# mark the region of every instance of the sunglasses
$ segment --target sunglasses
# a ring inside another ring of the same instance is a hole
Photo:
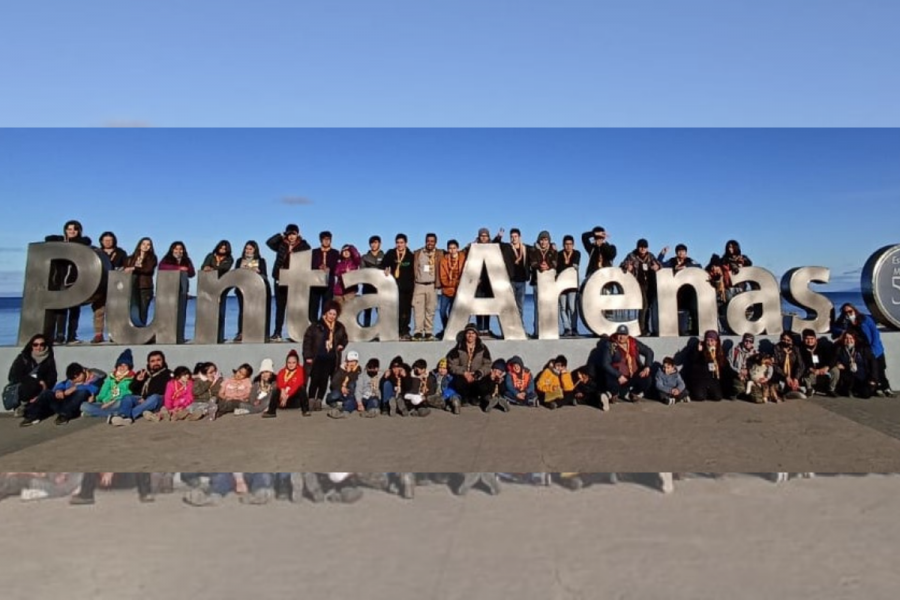
[[[42,348],[47,346],[47,344],[43,342],[33,342],[31,346],[35,348]]]

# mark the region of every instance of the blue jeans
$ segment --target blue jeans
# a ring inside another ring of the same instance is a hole
[[[352,396],[347,396],[341,397],[342,407],[342,411],[352,413],[357,411],[357,401],[355,397],[351,395]],[[365,410],[378,409],[381,401],[376,397],[371,397],[367,398],[361,398]]]
[[[140,395],[129,395],[122,398],[119,405],[117,412],[119,416],[136,420],[141,416],[144,411],[156,412],[163,405],[163,396],[156,394],[150,396],[143,400]]]
[[[120,402],[117,402],[107,409],[101,408],[101,404],[96,402],[83,402],[80,407],[80,409],[84,416],[91,417],[109,417],[117,414]]]
[[[535,392],[530,393],[526,393],[526,397],[524,401],[519,399],[514,395],[508,392],[509,391],[504,391],[503,396],[511,403],[516,405],[527,406],[534,406],[537,402],[538,398]]]
[[[577,298],[578,291],[573,289],[565,292],[559,296],[559,312],[562,324],[563,331],[570,331],[577,334],[578,319]]]
[[[516,305],[520,315],[520,319],[524,321],[524,304],[528,282],[511,282],[513,288]]]
[[[388,381],[383,384],[381,404],[384,406],[386,406],[391,398],[393,398],[397,395],[395,389],[394,382]]]
[[[215,494],[225,496],[229,493],[235,491],[235,479],[233,473],[181,473],[182,480],[196,479],[203,475],[207,475],[210,479],[209,492]],[[272,473],[243,473],[244,479],[251,493],[261,489],[272,488],[274,484],[274,477]]]
[[[442,329],[446,328],[454,302],[456,296],[448,296],[441,294],[439,301],[439,313],[442,325]]]
[[[80,406],[91,396],[87,390],[78,390],[61,400],[56,399],[55,392],[51,390],[47,390],[40,393],[34,402],[25,404],[24,418],[31,420],[44,420],[55,414],[68,419],[74,419],[79,417]]]

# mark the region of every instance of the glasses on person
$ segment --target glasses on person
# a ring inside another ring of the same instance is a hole
[[[32,345],[32,347],[37,348],[42,348],[47,346],[48,345],[44,342],[33,342]]]

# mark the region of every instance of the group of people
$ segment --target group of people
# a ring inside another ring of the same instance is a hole
[[[53,417],[58,425],[80,416],[106,418],[111,425],[128,425],[140,418],[150,421],[216,419],[226,414],[276,417],[280,409],[298,409],[304,417],[326,409],[329,417],[426,416],[436,409],[459,414],[464,406],[480,407],[485,412],[517,406],[556,408],[582,404],[607,410],[618,401],[639,402],[646,397],[671,405],[694,400],[743,399],[760,403],[806,398],[816,394],[864,398],[893,395],[886,373],[883,344],[870,316],[862,314],[852,304],[845,304],[832,329],[836,342],[807,329],[799,336],[785,331],[771,348],[758,348],[753,334],[746,334],[729,349],[712,329],[677,355],[657,362],[652,349],[621,324],[613,335],[601,338],[582,365],[570,370],[566,355],[551,357],[539,370],[528,367],[520,356],[494,357],[473,322],[467,325],[445,357],[430,367],[422,357],[410,362],[397,355],[384,367],[376,356],[361,366],[359,352],[347,349],[347,332],[339,320],[340,304],[330,300],[321,318],[306,331],[300,352],[290,349],[280,370],[269,357],[258,365],[240,364],[227,376],[211,361],[170,369],[161,350],[150,351],[144,368],[136,370],[131,349],[123,349],[110,371],[73,362],[65,368],[65,378],[59,382],[51,341],[43,334],[35,334],[11,365],[5,398],[12,385],[17,409],[25,427]]]
[[[233,269],[246,269],[261,276],[275,301],[275,312],[269,340],[282,341],[289,291],[281,282],[282,271],[290,267],[293,254],[311,250],[311,267],[328,273],[326,286],[310,289],[309,322],[317,322],[330,300],[340,304],[357,295],[374,292],[373,286],[345,284],[344,275],[361,268],[379,269],[396,282],[399,295],[399,333],[401,340],[431,340],[441,338],[454,302],[471,244],[498,244],[511,282],[520,318],[524,319],[527,287],[531,285],[536,308],[538,274],[554,269],[558,275],[569,269],[580,272],[583,252],[575,248],[575,237],[565,234],[559,248],[548,231],[541,231],[533,244],[524,243],[520,229],[512,228],[507,242],[503,228],[493,237],[487,228],[480,229],[476,238],[464,247],[455,239],[448,240],[444,249],[438,248],[437,234],[427,232],[422,248],[410,250],[406,233],[396,234],[393,247],[383,251],[381,236],[370,236],[367,252],[361,253],[353,243],[333,248],[331,231],[320,231],[318,247],[314,248],[301,236],[299,226],[291,224],[266,240],[264,246],[276,254],[270,272],[256,240],[248,240],[236,257],[228,240],[220,240],[196,268],[183,241],[173,241],[162,258],[158,258],[152,238],[141,238],[130,253],[121,248],[114,232],[103,232],[95,249],[106,270],[120,270],[132,274],[132,319],[138,326],[146,326],[154,291],[154,276],[157,271],[181,272],[181,302],[186,304],[189,281],[199,271],[214,271],[221,276]],[[618,266],[635,277],[643,295],[643,308],[638,312],[642,335],[654,335],[657,298],[655,271],[701,266],[688,256],[687,246],[679,243],[672,258],[666,259],[668,246],[656,255],[650,253],[647,239],[640,239]],[[752,263],[735,240],[729,240],[722,255],[714,254],[705,267],[721,305],[747,287],[732,283],[732,277]],[[597,226],[581,235],[587,278],[600,268],[614,266],[618,251],[603,227]],[[49,311],[43,333],[57,344],[77,344],[80,307]],[[560,334],[565,337],[578,336],[578,287],[563,291],[558,300]],[[105,342],[106,283],[105,278],[89,302],[93,312],[93,343]],[[54,260],[51,266],[50,290],[62,290],[74,284],[78,270],[71,261]],[[91,238],[85,235],[80,221],[65,222],[63,235],[49,235],[44,240],[92,246]],[[696,315],[696,299],[683,288],[678,302],[686,315]],[[491,285],[485,269],[478,282],[476,297],[492,297]],[[491,335],[490,315],[475,318],[480,336]],[[242,341],[243,297],[236,291],[239,307],[238,330],[233,342]],[[367,309],[360,317],[363,326],[371,325],[374,309]],[[223,338],[225,312],[220,310],[220,342]],[[685,334],[692,328],[695,317],[685,323]],[[537,309],[532,335],[537,333]],[[440,331],[435,331],[436,320],[440,322]]]
[[[360,501],[366,490],[386,492],[407,499],[413,499],[419,486],[446,486],[454,495],[465,496],[470,490],[479,490],[491,495],[498,495],[504,485],[560,486],[574,492],[598,484],[614,484],[624,481],[646,485],[667,494],[674,492],[674,482],[697,476],[723,478],[721,474],[657,473],[551,473],[545,472],[511,473],[484,472],[458,473],[336,473],[332,472],[232,473],[77,473],[15,472],[0,474],[0,500],[17,496],[25,501],[61,498],[68,498],[71,505],[92,505],[96,502],[95,494],[98,489],[136,489],[140,503],[154,503],[157,494],[171,494],[179,487],[185,488],[183,502],[193,506],[216,506],[228,496],[235,495],[242,504],[260,505],[279,500],[295,502],[351,504]],[[794,478],[813,478],[813,473],[769,473],[762,476],[779,484]]]

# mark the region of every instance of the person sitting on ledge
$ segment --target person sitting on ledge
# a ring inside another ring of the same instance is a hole
[[[539,376],[535,385],[536,390],[539,400],[550,410],[563,406],[576,406],[577,402],[575,398],[575,385],[571,375],[567,369],[567,359],[563,354],[550,359]]]
[[[89,369],[78,363],[70,363],[66,371],[66,380],[55,385],[52,389],[41,392],[34,401],[25,405],[24,419],[20,426],[25,426],[37,423],[55,414],[55,423],[60,426],[80,416],[80,405],[97,394],[105,377],[105,373]]]
[[[635,403],[640,401],[651,387],[650,366],[653,362],[654,356],[653,350],[636,338],[630,336],[628,327],[624,325],[619,325],[615,333],[609,338],[605,351],[600,353],[601,367],[601,372],[605,374],[606,384],[606,393],[617,399],[627,399]]]
[[[461,333],[457,335],[457,344],[446,356],[449,371],[453,378],[453,386],[463,402],[472,405],[480,405],[481,398],[487,394],[490,384],[487,380],[492,361],[489,349],[484,345],[474,324],[469,323]]]
[[[509,401],[516,405],[533,407],[537,405],[538,397],[535,388],[534,378],[531,370],[525,367],[521,358],[517,355],[510,358],[507,362],[507,371],[503,393],[504,397]]]

